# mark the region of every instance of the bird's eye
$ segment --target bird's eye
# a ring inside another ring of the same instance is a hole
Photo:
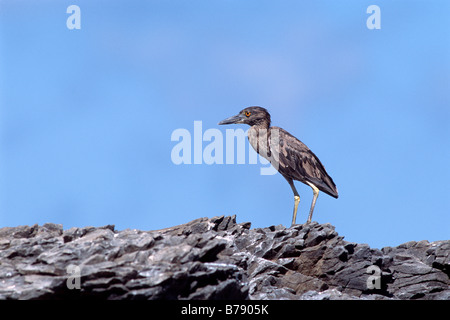
[[[248,118],[251,114],[251,112],[247,112],[249,111],[245,112],[245,114]]]

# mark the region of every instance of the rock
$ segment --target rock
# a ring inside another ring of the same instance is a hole
[[[0,228],[0,299],[191,299],[209,300],[217,299],[336,300],[360,299],[365,300],[394,299],[450,299],[450,260],[450,241],[411,241],[398,246],[372,250],[368,245],[344,241],[330,224],[311,223],[287,228],[281,225],[264,228],[250,229],[250,223],[236,223],[236,216],[221,216],[210,218],[200,218],[182,225],[155,231],[128,230],[117,231],[114,226],[75,228],[64,230],[61,225],[51,224]]]

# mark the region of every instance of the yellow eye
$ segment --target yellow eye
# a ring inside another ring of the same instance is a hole
[[[245,112],[245,114],[248,118],[251,114],[251,112],[247,112],[249,111]]]

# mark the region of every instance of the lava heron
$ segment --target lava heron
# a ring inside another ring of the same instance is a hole
[[[248,137],[250,143],[256,152],[268,160],[272,165],[288,182],[294,194],[294,207],[292,225],[296,224],[296,216],[300,197],[295,187],[293,180],[296,180],[306,184],[312,188],[313,192],[313,197],[308,218],[307,223],[311,222],[312,216],[317,198],[320,190],[333,197],[338,199],[338,192],[335,184],[332,179],[327,173],[323,165],[318,158],[305,144],[283,129],[275,126],[270,126],[271,122],[270,115],[266,109],[256,106],[243,109],[236,115],[219,122],[219,125],[232,124],[249,124]]]

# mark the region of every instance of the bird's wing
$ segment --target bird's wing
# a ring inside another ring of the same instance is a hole
[[[278,171],[282,174],[293,179],[298,180],[303,182],[308,181],[312,183],[322,191],[334,197],[338,197],[337,189],[332,179],[327,173],[323,165],[318,158],[306,145],[283,129],[278,127],[272,127],[270,131],[269,143],[272,152],[272,156],[278,166]]]

